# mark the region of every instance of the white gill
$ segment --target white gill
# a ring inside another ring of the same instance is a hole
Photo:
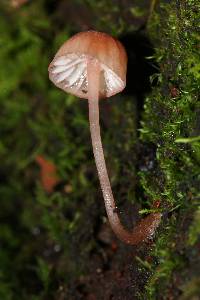
[[[52,73],[54,76],[56,82],[58,83],[63,81],[64,80],[70,81],[70,85],[74,83],[78,79],[77,76],[82,74],[83,70],[83,66],[82,61],[83,63],[83,58],[74,58],[74,57],[70,59],[65,57],[59,57],[59,58],[55,60],[53,64],[54,68],[53,67]],[[80,74],[80,72],[79,69],[82,70]],[[75,80],[74,82],[74,78],[75,76]],[[67,78],[70,77],[72,78]],[[62,66],[61,64],[62,62]]]
[[[77,67],[74,71],[68,78],[67,80],[69,81],[69,86],[71,86],[80,79],[80,77],[85,69],[86,69],[86,64],[84,63],[77,65]]]
[[[66,64],[70,62],[72,60],[69,58],[64,57],[66,56],[62,56],[58,58],[54,61],[54,65],[57,66],[61,66]]]
[[[87,74],[86,67],[83,71],[82,75],[81,75],[79,80],[76,85],[76,89],[79,90],[82,86],[83,84],[86,79]]]
[[[69,68],[66,66],[68,65],[64,65],[60,66],[55,66],[57,67],[52,70],[52,74],[56,74],[64,71]]]
[[[115,73],[110,69],[106,66],[104,65],[102,65],[102,69],[104,70],[104,75],[105,81],[107,88],[108,91],[111,92],[112,92],[112,91],[117,89],[118,90],[122,88],[123,86],[123,82],[120,77],[118,77],[116,73]]]
[[[73,71],[74,71],[75,67],[76,66],[72,67],[68,69],[64,72],[62,72],[56,76],[55,80],[57,83],[61,82],[66,79],[68,79],[68,75],[69,77]]]
[[[56,82],[59,83],[63,81],[65,81],[65,86],[66,88],[74,85],[74,86],[77,90],[81,88],[84,84],[84,83],[87,78],[87,73],[86,60],[84,55],[80,56],[75,55],[73,54],[69,54],[67,58],[67,56],[62,56],[54,60],[52,73]],[[123,82],[120,77],[105,65],[101,63],[101,67],[104,72],[104,78],[106,86],[107,92],[111,93],[115,90],[120,90],[123,86]],[[87,89],[87,85],[85,88]]]

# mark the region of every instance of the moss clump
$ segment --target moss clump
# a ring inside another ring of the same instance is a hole
[[[193,271],[194,266],[190,263],[191,247],[187,245],[188,233],[190,243],[195,247],[198,243],[197,236],[200,232],[199,222],[196,215],[193,225],[189,226],[199,198],[199,190],[200,178],[199,174],[200,166],[199,120],[200,104],[199,99],[200,79],[199,30],[200,8],[199,1],[192,0],[190,1],[182,1],[170,4],[161,4],[157,11],[150,20],[148,30],[153,41],[156,46],[155,58],[159,66],[160,70],[158,74],[152,76],[151,80],[154,85],[153,92],[145,101],[141,132],[141,139],[149,147],[156,149],[156,162],[151,170],[140,171],[140,175],[143,187],[151,199],[160,199],[163,212],[172,212],[168,223],[164,222],[164,232],[161,232],[153,252],[159,259],[159,265],[149,283],[146,287],[148,299],[168,299],[172,294],[174,299],[180,294],[185,281],[184,274],[191,278],[200,275]],[[199,265],[200,261],[196,258],[195,263]],[[174,280],[179,280],[180,284],[176,284]],[[177,237],[181,235],[182,241]]]

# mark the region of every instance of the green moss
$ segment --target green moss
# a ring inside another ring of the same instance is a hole
[[[146,287],[147,299],[168,299],[170,293],[176,294],[170,291],[170,283],[172,287],[173,277],[177,276],[176,272],[186,273],[188,261],[184,256],[185,251],[191,251],[190,247],[180,246],[180,241],[176,239],[177,234],[182,235],[183,244],[189,233],[189,244],[194,245],[199,235],[199,218],[198,213],[194,214],[194,219],[188,234],[183,225],[184,219],[189,223],[199,197],[199,166],[200,162],[199,157],[200,146],[199,139],[199,90],[200,86],[199,69],[199,36],[198,32],[200,15],[200,8],[199,1],[192,0],[175,4],[161,5],[150,21],[148,30],[153,41],[156,46],[155,58],[161,71],[151,79],[155,86],[151,95],[146,99],[140,133],[141,140],[148,145],[156,148],[156,163],[153,170],[147,170],[140,172],[142,186],[151,199],[160,199],[163,210],[173,211],[174,217],[170,218],[168,225],[164,222],[164,230],[156,242],[153,253],[159,260],[159,266],[155,268],[154,273]],[[180,281],[184,282],[183,276]]]

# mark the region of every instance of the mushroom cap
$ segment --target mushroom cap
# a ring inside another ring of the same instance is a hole
[[[98,60],[100,64],[100,85],[99,98],[106,98],[118,93],[124,89],[126,84],[127,55],[125,49],[119,41],[107,34],[95,31],[89,31],[85,32],[82,32],[75,35],[65,42],[60,48],[56,54],[48,69],[49,71],[49,79],[58,87],[69,93],[73,94],[81,98],[88,99],[88,94],[87,63],[92,59]]]

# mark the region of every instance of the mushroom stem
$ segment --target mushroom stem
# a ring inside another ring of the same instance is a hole
[[[97,60],[93,59],[88,59],[87,67],[88,85],[89,118],[92,143],[93,147],[93,151],[98,172],[101,187],[103,194],[106,209],[109,221],[112,228],[118,238],[126,243],[136,245],[143,241],[152,236],[156,228],[160,224],[161,214],[159,213],[153,213],[149,215],[139,222],[135,227],[132,232],[127,231],[122,225],[118,216],[115,201],[113,196],[111,187],[107,171],[104,155],[101,139],[99,121],[99,101],[100,69],[100,65]]]

